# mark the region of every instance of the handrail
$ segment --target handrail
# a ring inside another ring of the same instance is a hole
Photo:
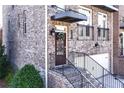
[[[70,82],[67,77],[63,74],[65,78],[66,78],[69,82],[74,88],[74,85]],[[55,51],[54,53],[49,53],[50,57],[54,56]],[[50,68],[48,69],[53,70],[55,68]],[[55,69],[54,71],[58,73],[57,69],[56,71]],[[51,58],[50,59],[51,61]],[[50,63],[50,65],[51,65],[51,64]]]
[[[102,50],[102,52],[101,51],[98,52],[103,53],[105,53],[107,52],[103,52],[103,49],[104,50],[108,51],[109,53],[109,49],[108,46],[103,46],[105,47],[101,46],[94,46],[88,50],[87,49],[87,53],[91,54],[89,53],[94,54],[95,54],[97,52],[97,48],[98,49],[102,48]],[[84,52],[83,51],[83,53],[84,53]],[[95,53],[94,53],[94,52],[95,52]]]
[[[83,76],[83,80],[85,78],[88,83],[89,83],[91,87],[95,88],[97,87],[93,85],[91,81],[90,83],[90,80],[87,79],[81,72],[82,71],[80,71],[76,68],[72,62],[70,62],[71,61],[66,58],[66,62],[67,60],[69,64],[70,63],[71,67],[72,65],[73,67],[77,72],[78,70],[78,72],[81,77],[81,80]],[[64,73],[64,70],[63,71],[62,73],[63,75],[69,82],[74,88],[75,86],[73,84]],[[55,54],[52,53],[49,54],[50,56]],[[64,69],[64,66],[63,64],[62,67]],[[52,70],[55,68],[50,68]],[[55,70],[53,70],[56,72],[59,72]],[[81,84],[82,86],[82,81]]]
[[[79,69],[75,67],[73,63],[72,64],[67,58],[66,60],[70,63],[71,63],[72,66],[81,74],[79,75],[82,75],[93,87],[96,88],[85,76],[80,72],[82,71],[77,70]]]
[[[87,54],[83,52],[78,52],[72,51],[72,52],[85,55],[89,57],[91,59],[102,68],[108,73],[111,75],[117,80],[121,83],[123,84],[124,87],[124,84],[121,80],[116,77],[110,72],[108,70],[102,66],[95,60]]]

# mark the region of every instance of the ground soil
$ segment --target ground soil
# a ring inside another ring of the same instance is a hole
[[[6,88],[6,85],[5,80],[0,80],[0,88]]]

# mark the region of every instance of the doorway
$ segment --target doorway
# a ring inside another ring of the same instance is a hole
[[[57,24],[55,32],[55,64],[56,66],[66,64],[66,33],[67,27],[65,26],[58,26]]]

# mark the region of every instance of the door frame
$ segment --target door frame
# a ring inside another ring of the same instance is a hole
[[[68,29],[68,26],[67,25],[54,25],[55,27],[64,27],[66,30],[64,31],[63,32],[66,34],[66,50],[65,50],[65,53],[66,53],[66,59],[68,55],[68,37],[67,36],[69,35],[67,33],[69,29]],[[55,65],[55,66],[61,66],[61,65]],[[55,58],[55,62],[56,62],[56,58]],[[56,30],[55,30],[55,33],[56,33]],[[57,38],[55,37],[55,39]],[[66,63],[66,64],[68,64]],[[59,32],[59,31],[58,31]],[[56,42],[56,41],[55,41]],[[55,50],[56,50],[56,49]],[[56,52],[56,51],[55,51]],[[56,56],[56,55],[55,55]]]

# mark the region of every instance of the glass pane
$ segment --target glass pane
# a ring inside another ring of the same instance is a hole
[[[98,29],[98,37],[100,37],[100,29]]]
[[[58,33],[57,36],[57,55],[63,55],[64,53],[64,33]]]
[[[90,30],[88,26],[86,26],[86,36],[90,36]]]

